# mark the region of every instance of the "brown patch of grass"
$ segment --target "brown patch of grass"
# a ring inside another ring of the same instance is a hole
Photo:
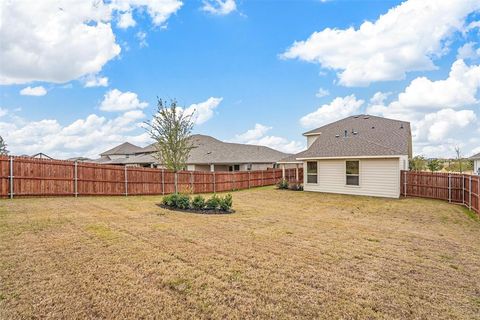
[[[162,197],[123,197],[24,199],[0,201],[0,319],[38,318],[327,318],[405,318],[410,319],[425,318],[446,319],[477,318],[480,313],[480,222],[465,213],[463,208],[443,202],[420,199],[383,199],[303,192],[282,192],[267,187],[233,193],[236,213],[231,215],[201,215],[168,211],[156,206]]]

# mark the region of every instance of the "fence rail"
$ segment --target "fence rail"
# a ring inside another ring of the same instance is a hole
[[[401,171],[401,195],[445,200],[454,203],[461,204],[480,215],[480,176],[474,175],[443,173],[435,173],[408,171]]]
[[[282,169],[239,172],[217,172],[183,171],[176,173],[161,169],[106,165],[84,162],[80,162],[0,156],[0,197],[45,196],[68,196],[101,195],[156,195],[173,193],[175,189],[175,174],[177,178],[179,192],[206,193],[238,190],[261,186],[275,185],[282,177]],[[296,169],[285,169],[285,176],[291,178],[296,176]],[[300,167],[299,178],[303,177],[302,171]]]

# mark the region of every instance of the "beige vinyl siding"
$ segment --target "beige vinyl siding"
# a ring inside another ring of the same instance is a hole
[[[359,166],[360,170],[359,174],[360,186],[350,186],[346,185],[345,159],[318,160],[318,184],[312,184],[304,183],[304,191],[311,191],[347,194],[398,198],[400,193],[400,168],[403,159],[395,158],[377,158],[373,159],[357,159],[360,161]],[[306,162],[304,162],[304,172],[306,172]],[[307,181],[305,176],[303,181]],[[351,161],[356,159],[347,159]]]

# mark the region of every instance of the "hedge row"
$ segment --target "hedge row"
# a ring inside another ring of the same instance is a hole
[[[163,205],[172,208],[177,208],[182,210],[186,210],[207,211],[205,210],[213,211],[217,211],[230,212],[232,208],[233,202],[232,194],[228,194],[223,197],[217,196],[215,193],[210,199],[206,199],[201,195],[197,195],[191,199],[189,195],[183,194],[175,193],[163,197],[162,202]]]

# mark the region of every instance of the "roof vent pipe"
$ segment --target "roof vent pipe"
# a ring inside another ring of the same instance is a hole
[[[344,136],[347,137],[348,135],[348,130],[345,130],[344,132]]]
[[[403,129],[404,127],[403,123],[401,123],[400,129]]]

